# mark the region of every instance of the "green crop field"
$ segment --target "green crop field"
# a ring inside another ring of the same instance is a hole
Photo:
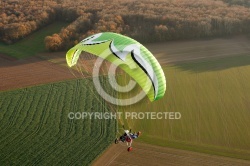
[[[141,102],[135,105],[126,107],[120,107],[120,111],[137,112],[181,112],[181,119],[160,119],[155,120],[149,119],[127,119],[126,124],[135,131],[140,130],[143,132],[143,136],[137,141],[142,141],[147,143],[208,153],[250,160],[250,134],[249,130],[250,122],[250,56],[248,55],[240,55],[242,56],[227,57],[210,60],[206,60],[165,66],[164,70],[167,80],[167,87],[166,94],[163,99],[150,103],[147,98]]]
[[[92,161],[113,142],[116,130],[116,120],[82,119],[78,120],[74,119],[72,120],[68,118],[68,112],[108,112],[111,110],[105,101],[96,93],[89,79],[80,79],[44,85],[0,93],[0,165],[51,165],[53,162],[53,165],[87,165]],[[105,78],[102,83],[105,84]]]
[[[46,36],[56,33],[60,32],[60,31],[62,27],[66,27],[68,24],[69,23],[61,22],[55,22],[37,31],[23,39],[15,43],[10,45],[5,45],[7,44],[0,43],[0,53],[6,54],[19,59],[28,57],[36,54],[41,52],[45,52],[46,51],[45,48],[44,40]]]

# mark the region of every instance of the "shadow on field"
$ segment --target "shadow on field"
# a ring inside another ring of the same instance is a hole
[[[184,70],[194,72],[200,72],[213,71],[217,71],[231,68],[250,65],[250,56],[249,54],[247,55],[236,56],[228,57],[224,57],[212,59],[208,60],[208,59],[194,61],[190,62],[178,63],[172,64],[175,66],[176,66],[182,70]]]

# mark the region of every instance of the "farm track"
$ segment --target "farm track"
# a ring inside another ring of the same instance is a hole
[[[103,165],[106,166],[112,166],[119,165],[117,166],[128,165],[147,165],[150,163],[154,165],[168,165],[172,166],[187,165],[197,166],[201,165],[205,166],[218,165],[232,165],[249,166],[250,162],[245,160],[235,159],[225,157],[221,157],[199,153],[188,151],[169,148],[150,145],[142,143],[134,142],[134,146],[133,151],[128,153],[124,147],[122,148],[118,145],[113,145],[97,160],[93,164],[93,166]]]

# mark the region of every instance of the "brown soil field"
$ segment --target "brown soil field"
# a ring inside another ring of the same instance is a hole
[[[80,66],[78,63],[78,71],[80,67],[87,72],[79,73],[76,68],[69,69],[66,64],[65,57],[65,52],[60,52],[56,53],[43,53],[31,58],[20,60],[1,54],[0,55],[0,91],[2,91],[32,86],[49,83],[61,81],[69,79],[88,77],[92,77],[92,70],[94,67],[95,60],[91,57],[85,57],[88,59],[81,58],[80,60],[82,64]],[[100,69],[99,74],[104,76],[109,69],[110,63],[105,60]],[[121,72],[118,69],[117,72]]]
[[[4,56],[5,55],[0,55],[0,91],[1,91],[20,88],[37,85],[42,84],[70,79],[74,78],[74,77],[66,67],[60,66],[50,62],[46,60],[44,60],[38,57],[35,57],[23,60],[18,60]]]
[[[133,145],[133,149],[131,152],[127,152],[126,149],[128,147],[118,144],[114,144],[109,147],[95,162],[94,160],[93,166],[97,166],[101,165],[105,166],[109,166],[138,165],[154,165],[161,166],[159,165],[170,166],[180,166],[184,165],[197,166],[238,166],[249,166],[250,162],[248,161],[238,159],[234,159],[226,157],[222,157],[194,152],[164,147],[149,145],[150,144],[139,143],[134,141]]]

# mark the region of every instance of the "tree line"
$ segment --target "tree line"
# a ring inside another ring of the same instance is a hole
[[[250,9],[245,5],[234,4],[229,0],[188,0],[190,1],[182,0],[115,0],[76,1],[60,0],[55,1],[47,0],[29,1],[23,0],[22,3],[9,3],[12,1],[5,1],[0,13],[0,32],[1,40],[6,43],[12,43],[22,38],[36,30],[56,20],[60,20],[69,22],[68,26],[63,28],[59,33],[48,36],[45,39],[46,49],[53,51],[67,49],[80,41],[86,37],[92,34],[106,31],[115,32],[127,35],[141,42],[149,42],[208,37],[220,36],[245,33],[250,33]],[[31,5],[33,1],[36,5]]]

